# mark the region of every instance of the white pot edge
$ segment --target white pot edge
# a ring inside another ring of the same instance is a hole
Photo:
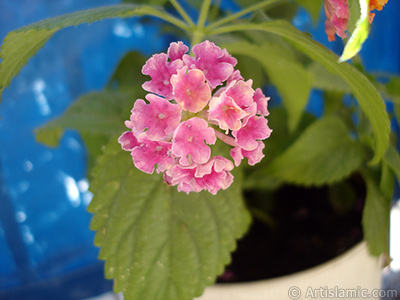
[[[380,259],[370,255],[365,241],[363,241],[341,255],[327,262],[313,268],[293,274],[272,279],[251,282],[231,284],[217,284],[207,288],[202,296],[195,299],[200,300],[262,300],[313,299],[339,298],[343,293],[348,293],[352,295],[351,297],[340,297],[342,299],[356,299],[353,293],[363,293],[370,294],[381,287],[381,276],[382,264]],[[360,298],[365,299],[376,299],[372,297],[367,297],[363,294]],[[336,293],[338,297],[328,297],[329,294]]]

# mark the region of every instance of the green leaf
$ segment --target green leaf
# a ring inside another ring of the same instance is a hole
[[[113,90],[118,89],[116,90],[126,92],[128,93],[139,94],[144,97],[145,94],[141,88],[142,84],[150,78],[142,74],[141,70],[145,64],[147,59],[141,54],[137,52],[128,52],[122,59],[119,63],[115,71],[111,77],[107,85],[107,89]]]
[[[363,212],[362,222],[364,233],[364,238],[368,244],[369,250],[372,255],[378,256],[383,253],[388,255],[389,235],[389,226],[390,208],[391,198],[386,198],[380,191],[375,180],[370,173],[364,171],[363,175],[366,182],[367,192],[366,200]]]
[[[348,0],[349,17],[347,29],[348,32],[352,33],[356,28],[357,23],[361,16],[361,11],[360,0],[351,0],[349,2]]]
[[[260,65],[257,61],[252,58],[248,56],[236,55],[235,58],[237,59],[238,63],[235,67],[240,70],[241,75],[246,79],[250,79],[250,77],[253,81],[253,86],[256,87],[261,87],[265,82],[266,77],[264,73],[262,65]]]
[[[354,207],[354,203],[357,197],[357,193],[349,182],[345,181],[341,181],[339,182],[328,186],[328,199],[330,203],[333,208],[338,214],[342,214],[350,212]]]
[[[227,45],[228,52],[235,54],[246,55],[254,59],[258,60],[268,75],[272,83],[277,87],[289,116],[288,120],[289,130],[293,131],[297,126],[303,113],[308,100],[312,79],[311,75],[296,59],[292,51],[278,44],[264,44],[260,46],[244,42]]]
[[[36,139],[41,142],[53,147],[58,145],[60,139],[65,129],[74,129],[79,131],[89,151],[89,169],[93,166],[96,158],[101,152],[102,146],[113,136],[124,131],[124,120],[129,119],[129,112],[133,106],[134,98],[124,93],[106,90],[102,92],[96,92],[90,93],[81,97],[69,107],[65,114],[42,127],[36,130],[37,134]]]
[[[142,16],[155,16],[172,23],[177,26],[187,30],[187,26],[184,23],[162,10],[146,5],[136,5],[122,4],[124,5],[107,6],[73,13],[49,19],[44,20],[11,32],[6,36],[1,47],[0,57],[2,60],[0,66],[0,96],[5,88],[10,84],[14,76],[18,74],[21,69],[28,61],[58,30],[72,26],[76,26],[83,23],[91,23],[108,18]]]
[[[328,91],[338,92],[345,93],[350,93],[351,90],[348,84],[341,78],[338,75],[331,72],[318,63],[315,62],[310,65],[308,69],[311,74],[313,78],[312,83],[312,87],[318,89]]]
[[[351,36],[347,42],[340,58],[339,57],[339,62],[343,62],[348,60],[355,56],[361,49],[364,42],[368,38],[370,24],[369,23],[369,0],[359,0],[359,4],[357,1],[350,1],[350,17],[355,18],[354,14],[355,15],[360,15],[356,22],[354,28],[351,32]],[[355,12],[351,7],[357,7]],[[350,24],[349,28],[353,27]]]
[[[308,56],[322,65],[326,68],[340,77],[349,85],[361,108],[366,115],[372,126],[375,139],[375,154],[369,164],[374,164],[378,163],[385,153],[389,143],[389,139],[390,125],[384,102],[374,85],[360,72],[355,68],[347,63],[338,64],[338,57],[323,46],[310,38],[307,34],[301,32],[287,22],[278,20],[279,21],[271,21],[258,24],[241,24],[227,25],[213,30],[207,33],[213,35],[227,33],[237,31],[258,30],[273,33],[285,38],[291,42],[295,47]]]
[[[163,181],[161,174],[148,175],[138,170],[133,166],[129,153],[122,151],[114,139],[106,148],[93,172],[94,179],[90,185],[94,197],[88,209],[94,214],[91,224],[91,229],[96,230],[95,244],[101,247],[99,258],[106,261],[105,272],[107,278],[114,278],[114,290],[118,292],[123,291],[126,300],[140,299],[153,300],[159,299],[190,300],[201,294],[206,286],[214,283],[216,276],[222,273],[225,265],[230,262],[230,252],[236,248],[235,240],[243,235],[248,228],[250,219],[241,196],[241,174],[235,174],[235,180],[231,187],[215,196],[207,192],[185,194],[177,191],[176,187],[169,187]]]
[[[382,194],[385,198],[391,199],[393,196],[395,181],[395,177],[392,169],[383,159],[382,163],[381,172],[381,176],[379,184],[379,188]]]
[[[301,6],[309,13],[312,18],[314,23],[316,23],[318,20],[320,11],[321,11],[322,0],[294,0]]]
[[[383,159],[384,161],[391,169],[395,174],[397,178],[398,181],[400,181],[400,156],[398,152],[394,146],[390,145]]]
[[[314,186],[333,183],[345,178],[361,166],[365,155],[363,146],[351,138],[343,121],[337,117],[329,116],[318,120],[308,128],[304,132],[295,143],[277,158],[265,169],[265,173],[290,183],[305,185],[309,186],[314,184]]]

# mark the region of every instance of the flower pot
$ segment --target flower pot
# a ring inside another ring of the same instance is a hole
[[[379,291],[381,284],[381,273],[382,265],[378,257],[372,257],[369,253],[365,242],[361,242],[343,254],[325,263],[307,270],[281,277],[265,280],[250,282],[230,284],[218,284],[207,288],[202,296],[195,299],[202,300],[262,300],[272,299],[276,300],[285,299],[322,299],[326,298],[335,299],[379,299]]]

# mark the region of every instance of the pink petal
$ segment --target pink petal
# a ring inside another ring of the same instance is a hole
[[[264,158],[263,150],[265,146],[264,142],[258,141],[258,145],[256,149],[249,151],[242,149],[242,152],[243,156],[248,158],[248,164],[250,165],[254,165],[262,160],[263,156]]]
[[[231,161],[225,158],[220,156],[216,156],[211,159],[204,168],[205,169],[201,170],[202,166],[201,165],[197,166],[197,170],[195,174],[196,180],[197,185],[215,195],[220,189],[225,189],[229,187],[233,181],[233,176],[229,171],[233,170],[233,165]],[[196,177],[201,173],[202,177]]]
[[[168,183],[173,186],[178,185],[178,191],[182,191],[188,193],[193,191],[196,192],[200,192],[202,189],[196,182],[194,175],[196,170],[196,165],[192,165],[188,167],[183,166],[178,164],[176,164],[169,170],[166,173],[168,179]]]
[[[168,56],[171,61],[178,60],[182,60],[183,55],[188,52],[189,48],[180,41],[179,42],[175,42],[171,43],[168,49],[167,54]]]
[[[346,38],[346,31],[348,26],[349,12],[349,8],[347,0],[324,0],[324,9],[326,18],[325,25],[325,31],[328,37],[329,41],[335,41],[335,33],[342,38]]]
[[[180,104],[183,109],[195,113],[201,111],[208,103],[211,97],[211,91],[209,85],[205,81],[205,77],[202,71],[197,69],[193,69],[188,71],[188,67],[184,67],[175,75],[171,76],[171,81],[176,102]]]
[[[244,157],[248,158],[248,164],[250,165],[254,165],[262,160],[263,156],[264,158],[263,150],[265,146],[263,142],[259,141],[257,141],[258,145],[254,150],[248,151],[247,151],[243,149],[238,146],[235,147],[230,150],[230,154],[234,160],[236,168],[237,167],[238,167]]]
[[[194,59],[188,55],[183,55],[183,60],[189,68],[197,68],[203,71],[208,82],[213,89],[229,78],[233,72],[237,61],[227,53],[227,51],[220,48],[213,43],[208,41],[205,41],[201,43],[196,45],[192,48],[192,52],[195,54],[196,58]]]
[[[233,98],[237,105],[243,109],[252,105],[253,101],[254,90],[251,86],[252,84],[252,80],[250,80],[246,82],[242,80],[240,80],[235,83],[230,85],[228,89],[226,90],[226,94],[232,98]]]
[[[118,139],[118,141],[121,145],[122,149],[128,151],[132,151],[132,149],[140,144],[134,134],[130,131],[125,131]]]
[[[237,62],[237,60],[229,54],[227,50],[225,49],[221,50],[223,51],[223,56],[217,60],[220,62],[225,62],[231,64],[233,67],[236,66]]]
[[[248,114],[240,108],[233,99],[225,93],[221,93],[223,94],[219,97],[213,97],[209,105],[209,119],[214,120],[218,122],[220,128],[224,130],[237,130],[241,128],[241,119],[245,117]]]
[[[254,94],[253,99],[254,101],[257,105],[257,114],[262,115],[260,116],[265,116],[269,115],[268,106],[268,102],[270,98],[265,97],[261,89],[259,88],[257,88]]]
[[[348,19],[350,14],[349,9],[348,1],[346,0],[328,0],[334,10],[334,13],[340,18],[344,18]]]
[[[241,163],[244,157],[242,153],[242,148],[238,146],[235,146],[237,147],[231,148],[230,153],[231,156],[234,160],[235,166],[238,167]]]
[[[261,140],[265,139],[269,137],[272,131],[268,126],[268,121],[264,117],[254,116],[249,118],[245,126],[237,131],[233,131],[232,134],[236,139],[237,145],[244,149],[248,151],[255,150],[259,145],[257,140]]]
[[[142,86],[146,91],[154,93],[164,97],[167,99],[173,99],[172,88],[170,81],[171,76],[177,72],[177,70],[183,67],[183,60],[175,60],[169,63],[167,54],[163,53],[159,53],[161,54],[156,54],[151,57],[142,68],[142,73],[150,76],[152,80],[145,82]]]
[[[209,147],[204,144],[204,140],[208,144],[213,144],[216,142],[216,138],[214,130],[210,128],[205,120],[195,117],[181,123],[175,131],[173,137],[172,153],[177,157],[181,157],[180,164],[185,165],[189,165],[193,163],[206,163],[210,157],[211,151]]]
[[[233,165],[232,162],[221,156],[217,156],[210,159],[206,164],[196,164],[189,166],[183,166],[179,164],[174,165],[171,169],[167,171],[167,182],[172,185],[178,185],[178,190],[188,193],[192,191],[199,192],[204,189],[208,190],[211,194],[216,194],[219,190],[228,188],[233,181],[233,176],[229,171],[233,169]]]
[[[234,81],[244,80],[244,79],[241,75],[241,74],[239,70],[235,70],[230,76],[227,80],[227,85],[229,85]]]
[[[179,105],[171,103],[165,99],[149,93],[145,98],[151,103],[147,104],[142,100],[140,99],[136,101],[132,110],[131,118],[132,128],[135,132],[140,133],[147,129],[146,134],[151,140],[162,140],[176,129],[180,122],[181,114],[181,109]]]
[[[167,142],[156,141],[152,141],[145,137],[139,138],[140,145],[134,148],[131,153],[133,161],[136,167],[140,170],[151,175],[154,171],[155,164],[158,164],[157,169],[157,173],[163,172],[172,167],[174,163],[174,158],[171,154],[171,143]]]

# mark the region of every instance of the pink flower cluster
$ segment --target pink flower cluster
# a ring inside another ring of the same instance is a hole
[[[252,87],[252,80],[245,81],[238,70],[233,69],[238,61],[227,52],[208,40],[194,46],[192,50],[194,56],[187,55],[188,47],[181,42],[171,43],[167,53],[154,54],[142,68],[142,73],[150,76],[151,80],[144,83],[142,87],[147,91],[146,101],[139,99],[135,102],[130,118],[125,124],[130,130],[123,133],[118,140],[123,149],[131,152],[134,165],[142,171],[151,174],[156,170],[157,173],[163,173],[165,182],[173,186],[177,185],[179,191],[187,192],[206,190],[215,195],[220,189],[227,189],[234,180],[230,171],[246,157],[250,166],[258,163],[263,157],[264,139],[268,138],[271,132],[266,117],[269,113],[267,108],[268,100],[259,88],[255,90]],[[210,146],[215,144],[219,140],[231,146],[230,154],[234,162],[220,155],[213,156]]]
[[[324,0],[324,8],[326,19],[324,24],[326,33],[329,41],[335,41],[335,34],[336,34],[343,39],[346,38],[346,32],[348,28],[348,22],[350,14],[348,0]],[[389,0],[369,0],[369,10],[371,11],[376,9],[381,10]],[[373,21],[375,14],[370,12],[369,15],[369,24]]]
[[[325,31],[328,37],[328,41],[335,41],[335,32],[342,39],[346,37],[346,31],[348,26],[349,12],[348,4],[347,0],[324,0],[324,9],[326,17],[325,24],[324,22],[325,27]]]

